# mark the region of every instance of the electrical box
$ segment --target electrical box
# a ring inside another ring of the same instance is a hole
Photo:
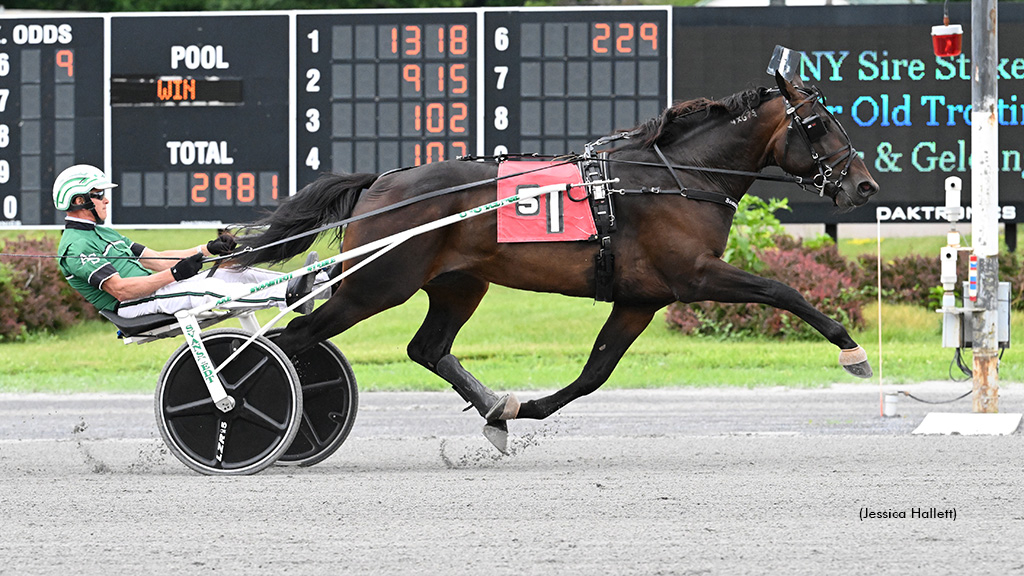
[[[954,295],[948,294],[944,296],[943,307],[943,325],[942,344],[944,348],[972,348],[973,327],[970,319],[975,318],[974,311],[967,300],[967,307],[958,309],[954,307]],[[998,315],[997,336],[999,349],[1010,348],[1010,282],[999,282],[997,290],[998,305],[997,309]],[[968,282],[963,282],[963,289],[965,294],[968,290]]]

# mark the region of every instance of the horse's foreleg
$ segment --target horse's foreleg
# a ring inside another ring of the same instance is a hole
[[[725,303],[761,303],[791,312],[807,323],[840,349],[839,362],[849,373],[862,378],[872,377],[872,370],[865,352],[851,337],[843,325],[823,314],[809,303],[798,291],[778,281],[763,278],[740,270],[718,259],[711,259],[703,271],[703,277],[693,301],[708,300]]]
[[[579,377],[573,383],[551,395],[522,403],[517,418],[544,419],[575,399],[597,390],[608,378],[627,349],[649,324],[655,313],[660,307],[643,306],[637,307],[616,303],[613,308],[611,314],[600,332],[585,366]]]

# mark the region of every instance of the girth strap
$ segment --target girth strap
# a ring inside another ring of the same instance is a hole
[[[595,300],[609,302],[613,299],[614,265],[614,255],[611,250],[611,234],[616,228],[614,209],[610,192],[604,185],[598,185],[590,188],[591,207],[593,212],[598,244],[598,251],[595,257]],[[589,159],[581,164],[581,169],[585,182],[596,182],[609,179],[605,173],[606,163],[593,159]]]

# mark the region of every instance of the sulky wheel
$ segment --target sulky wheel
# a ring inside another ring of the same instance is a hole
[[[355,377],[351,367],[344,355],[334,344],[328,341],[321,341],[315,346],[290,358],[300,379],[303,398],[303,417],[298,433],[287,452],[277,461],[281,465],[311,466],[322,461],[334,453],[346,439],[353,426],[358,406],[358,392]],[[276,329],[267,333],[267,337],[273,341],[284,329]]]
[[[214,405],[187,343],[176,350],[161,372],[156,392],[156,418],[160,433],[172,453],[187,466],[203,474],[220,475],[254,474],[271,465],[288,449],[298,430],[302,412],[302,396],[297,373],[283,351],[267,339],[260,337],[252,341],[245,350],[218,374],[227,392],[235,401],[234,409],[224,413]],[[203,334],[202,340],[214,365],[218,366],[251,337],[248,333],[237,329],[216,329]]]

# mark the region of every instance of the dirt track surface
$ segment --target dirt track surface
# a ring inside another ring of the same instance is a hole
[[[1023,574],[1020,543],[1024,537],[1024,445],[1021,432],[1003,437],[915,436],[909,434],[928,411],[970,412],[969,399],[938,408],[900,399],[898,418],[880,418],[876,386],[841,386],[826,390],[602,391],[571,405],[547,422],[511,422],[513,455],[499,456],[481,436],[479,416],[462,412],[456,394],[364,394],[353,434],[337,454],[311,469],[276,467],[251,478],[208,478],[193,473],[166,453],[156,430],[149,396],[0,395],[0,574],[213,573],[276,574],[946,574]],[[902,387],[924,397],[951,398],[968,385],[936,384]],[[1001,401],[1002,412],[1024,412],[1024,386],[1004,385]],[[914,510],[949,513],[956,518],[914,518]],[[860,519],[863,509],[905,517]]]

